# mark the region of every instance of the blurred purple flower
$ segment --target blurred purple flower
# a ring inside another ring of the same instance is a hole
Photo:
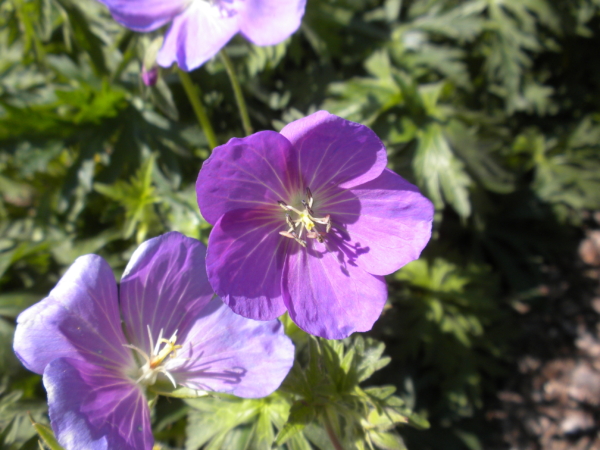
[[[387,291],[383,275],[389,274],[418,257],[430,238],[433,210],[431,202],[420,194],[416,187],[386,168],[387,157],[384,145],[369,128],[321,111],[286,126],[281,132],[263,131],[242,139],[235,138],[217,148],[203,166],[196,184],[199,207],[204,218],[214,225],[208,244],[207,267],[209,280],[215,291],[237,314],[254,319],[271,320],[287,311],[298,326],[309,333],[330,339],[342,339],[356,331],[368,331],[380,315],[387,298]]]
[[[152,67],[148,69],[144,66],[143,65],[141,74],[142,80],[146,86],[155,86],[158,80],[158,67]]]
[[[142,32],[152,31],[172,21],[172,23],[165,36],[164,44],[159,52],[157,62],[164,67],[169,67],[175,61],[185,71],[193,70],[212,58],[238,31],[251,42],[260,46],[273,45],[281,42],[297,30],[304,12],[306,0],[99,0],[108,7],[115,20],[130,29]]]
[[[145,242],[137,249],[123,274],[119,295],[113,274],[106,261],[94,254],[78,258],[47,297],[18,316],[14,344],[15,353],[29,370],[42,374],[48,396],[50,421],[60,444],[67,449],[96,450],[150,450],[153,440],[145,390],[157,381],[196,389],[223,392],[250,398],[268,395],[279,386],[293,363],[293,346],[277,321],[265,323],[248,320],[232,313],[213,293],[201,268],[205,266],[205,247],[198,241],[173,232]]]

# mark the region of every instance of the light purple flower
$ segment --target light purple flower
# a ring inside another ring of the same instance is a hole
[[[271,320],[287,311],[298,326],[309,333],[330,339],[344,338],[356,331],[368,331],[380,315],[387,298],[387,291],[383,275],[391,273],[418,257],[430,238],[433,210],[431,202],[421,195],[416,187],[385,167],[387,160],[385,146],[369,128],[321,111],[286,126],[281,132],[263,131],[242,139],[231,139],[227,144],[217,147],[201,169],[196,186],[199,206],[203,217],[215,226],[209,238],[207,268],[209,280],[215,291],[237,314],[254,319]]]
[[[213,57],[238,31],[251,42],[260,46],[273,45],[281,42],[291,35],[299,26],[304,12],[306,0],[99,0],[108,7],[115,20],[134,31],[149,32],[172,22],[165,36],[163,47],[159,52],[157,62],[164,67],[169,67],[175,61],[184,70],[189,71],[201,65]]]
[[[152,67],[148,69],[144,66],[143,65],[141,75],[143,83],[147,86],[155,86],[158,80],[158,67]]]
[[[68,450],[150,450],[153,443],[149,410],[144,392],[157,381],[202,390],[209,390],[253,398],[268,395],[279,386],[293,363],[293,346],[277,321],[266,323],[248,320],[232,313],[218,298],[214,298],[203,268],[205,264],[205,247],[198,241],[174,232],[146,241],[134,253],[123,275],[118,293],[115,279],[107,262],[97,255],[87,255],[77,259],[46,298],[18,316],[14,345],[15,353],[28,369],[41,374],[48,394],[50,421],[60,443]]]

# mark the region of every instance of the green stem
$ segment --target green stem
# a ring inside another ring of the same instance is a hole
[[[241,118],[244,131],[247,136],[252,134],[252,128],[246,105],[240,84],[231,61],[224,49],[220,51],[220,55],[230,80],[236,100]]]
[[[329,412],[325,411],[323,415],[323,419],[326,431],[331,442],[335,450],[344,450],[344,449],[337,436],[334,430],[329,416]]]
[[[188,73],[178,68],[178,74],[183,85],[185,91],[197,117],[199,123],[206,137],[211,150],[215,148],[218,144],[216,136],[204,107],[200,99],[201,93],[200,89],[194,85]]]

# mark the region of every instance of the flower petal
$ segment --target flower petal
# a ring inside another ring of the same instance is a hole
[[[253,43],[260,46],[273,45],[280,43],[296,31],[300,25],[305,10],[306,0],[247,0],[240,11],[241,16],[240,23],[241,32]]]
[[[211,156],[204,163],[198,177],[196,188],[199,207],[204,218],[210,223],[215,224],[220,217],[228,211],[244,208],[269,208],[280,211],[277,201],[287,201],[297,189],[298,176],[289,163],[294,160],[294,152],[288,140],[275,131],[262,131],[242,139],[234,138],[224,145],[215,148]]]
[[[346,247],[341,237],[333,231],[327,234],[325,245],[310,239],[306,249],[298,246],[295,252],[289,253],[285,262],[282,283],[283,298],[293,321],[306,332],[328,339],[344,339],[354,332],[371,330],[373,324],[379,317],[387,299],[387,290],[383,277],[373,275],[356,266],[351,253]]]
[[[207,256],[207,270],[210,283],[215,291],[234,312],[248,318],[260,320],[271,320],[284,313],[286,309],[282,299],[280,283],[286,246],[289,240],[279,235],[278,230],[286,228],[284,218],[257,209],[258,210],[236,210],[226,213],[216,224],[209,237],[209,250]]]
[[[156,345],[159,332],[163,329],[163,336],[168,338],[176,331],[182,332],[193,323],[192,319],[206,306],[214,294],[207,279],[205,267],[206,249],[202,243],[177,232],[170,232],[144,242],[134,253],[123,275],[120,286],[122,311],[126,330],[132,344],[150,354],[150,345],[148,331],[148,326],[153,334],[153,340]]]
[[[130,380],[113,372],[89,363],[68,358],[60,358],[51,362],[44,372],[43,381],[48,395],[49,413],[52,427],[60,444],[68,450],[151,450],[153,443],[153,438],[150,426],[150,416],[148,407],[142,391]]]
[[[343,188],[349,188],[362,184],[378,177],[386,166],[387,160],[386,149],[381,141],[372,130],[365,126],[341,118],[324,111],[319,111],[304,118],[290,123],[281,130],[281,134],[287,138],[295,148],[298,160],[298,166],[306,184],[316,197],[322,189],[337,185]]]
[[[135,31],[144,32],[152,31],[166,24],[183,11],[190,4],[190,0],[172,0],[168,1],[160,0],[99,0],[108,7],[114,19],[122,25]]]
[[[14,340],[14,351],[28,369],[41,374],[48,363],[57,358],[66,357],[84,359],[100,366],[116,368],[129,367],[134,364],[130,351],[123,347],[126,341],[121,328],[121,321],[118,308],[117,287],[113,272],[105,261],[97,255],[86,255],[77,259],[59,281],[48,297],[24,311],[18,317]]]
[[[200,66],[213,57],[239,30],[239,15],[235,11],[227,10],[217,2],[209,2],[194,0],[183,13],[175,17],[170,28],[165,34],[164,43],[157,57],[157,63],[164,67],[170,67],[175,61],[184,71],[190,71]]]
[[[434,209],[432,203],[419,192],[418,188],[390,170],[386,168],[378,178],[324,201],[320,208],[330,214],[334,223],[339,222],[348,233],[342,233],[347,241],[348,247],[354,249],[356,256],[356,264],[367,272],[378,275],[390,274],[411,261],[417,259],[430,238]],[[352,200],[359,198],[360,206],[358,212],[354,206]]]
[[[292,366],[294,358],[294,347],[291,341],[284,333],[282,325],[277,321],[261,322],[247,319],[235,314],[216,297],[196,319],[194,327],[184,339],[183,348],[177,353],[179,358],[168,362],[166,368],[171,364],[179,364],[177,359],[181,358],[189,358],[183,365],[171,371],[177,383],[190,388],[215,391],[247,398],[256,398],[268,395],[278,388]]]

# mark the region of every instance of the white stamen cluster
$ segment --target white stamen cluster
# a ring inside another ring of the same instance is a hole
[[[293,239],[305,248],[306,246],[306,241],[302,239],[303,232],[306,228],[306,238],[317,239],[318,242],[323,243],[323,237],[331,230],[331,220],[329,214],[322,218],[314,217],[314,213],[312,209],[314,199],[308,186],[306,189],[306,198],[301,201],[305,210],[301,211],[290,205],[282,201],[278,201],[279,206],[286,211],[286,222],[288,226],[288,230],[279,232],[280,235]],[[321,224],[325,226],[325,232],[316,229],[316,223]],[[293,212],[299,216],[297,219],[292,219],[290,212]]]
[[[171,382],[175,389],[177,386],[175,380],[171,374],[163,364],[164,360],[168,357],[172,358],[176,356],[176,350],[180,349],[181,345],[175,345],[177,338],[177,329],[168,340],[163,338],[163,329],[161,329],[157,342],[154,344],[150,328],[148,325],[148,332],[150,343],[151,354],[149,355],[138,347],[128,344],[123,345],[136,351],[146,361],[135,376],[137,376],[136,383],[146,387],[155,384],[159,373],[164,374]]]

